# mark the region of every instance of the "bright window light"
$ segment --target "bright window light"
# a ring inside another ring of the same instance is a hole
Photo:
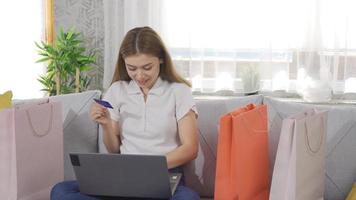
[[[202,87],[202,77],[201,75],[197,75],[193,77],[192,80],[192,90],[195,91],[199,91]]]
[[[38,81],[39,75],[43,74],[44,69],[43,64],[36,64],[35,61],[39,59],[35,46],[35,41],[39,42],[42,38],[43,28],[43,7],[42,0],[36,0],[32,1],[5,1],[1,3],[0,10],[0,22],[2,29],[0,33],[0,53],[1,57],[0,72],[0,94],[7,90],[12,90],[14,99],[39,98],[43,96],[43,92],[39,91],[42,87]]]
[[[281,71],[277,73],[273,76],[272,83],[272,91],[287,91],[288,87],[288,84],[289,80],[286,72],[285,71]]]
[[[347,80],[346,78],[345,85],[345,93],[356,93],[356,78],[348,78]]]
[[[216,87],[216,91],[223,90],[229,90],[233,91],[234,87],[233,89],[233,79],[229,73],[225,72],[221,72],[217,77]]]
[[[274,49],[281,49],[311,47],[317,47],[321,42],[320,37],[322,37],[323,46],[327,48],[342,47],[347,36],[349,48],[356,47],[356,39],[352,39],[352,35],[356,35],[356,26],[353,26],[356,14],[353,10],[356,6],[356,1],[352,0],[326,0],[321,3],[316,0],[271,0],[267,1],[253,0],[246,1],[242,0],[172,0],[168,1],[163,1],[163,17],[162,21],[165,35],[169,47],[174,48],[181,48],[188,47],[195,48],[240,49],[266,48],[270,48],[272,44]],[[309,12],[312,10],[319,10],[320,19],[318,22],[315,12]],[[320,27],[320,30],[311,29],[310,24],[314,27]],[[308,11],[302,14],[301,11]],[[334,13],[329,13],[331,9]]]

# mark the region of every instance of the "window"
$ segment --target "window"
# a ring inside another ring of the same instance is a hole
[[[258,78],[260,90],[269,91],[303,92],[305,88],[323,85],[332,89],[334,94],[351,93],[356,93],[356,64],[355,60],[356,48],[356,14],[352,8],[356,7],[356,2],[351,0],[302,0],[298,1],[290,0],[249,1],[239,0],[232,1],[224,0],[171,0],[162,2],[162,30],[163,36],[169,47],[174,61],[180,72],[187,78],[192,81],[194,91],[200,93],[215,93],[222,90],[237,92],[250,92],[245,86],[252,83],[246,83]]]
[[[35,62],[38,58],[34,42],[37,41],[43,40],[44,26],[44,2],[41,0],[37,0],[33,1],[2,1],[0,8],[0,19],[2,30],[0,34],[0,52],[1,56],[0,73],[0,93],[12,89],[15,99],[42,97],[41,86],[37,79],[43,72],[44,68],[42,64],[35,64]]]

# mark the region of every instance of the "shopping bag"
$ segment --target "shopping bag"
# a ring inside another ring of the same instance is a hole
[[[273,173],[270,194],[270,200],[316,200],[323,199],[325,183],[324,179],[325,175],[325,164],[326,118],[326,112],[312,109],[287,118],[283,120]]]
[[[269,166],[268,149],[267,126],[267,111],[266,106],[262,105],[257,106],[252,104],[246,106],[235,110],[221,117],[220,122],[220,127],[218,140],[217,161],[215,183],[215,191],[214,196],[216,200],[261,200],[268,199],[269,191]]]
[[[24,200],[49,200],[50,190],[54,184],[63,180],[63,136],[61,103],[57,102],[45,103],[29,103],[2,110],[0,113],[0,199],[9,200],[15,200],[19,199]]]

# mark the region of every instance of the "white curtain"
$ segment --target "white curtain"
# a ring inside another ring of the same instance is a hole
[[[104,6],[105,38],[104,57],[104,71],[103,88],[105,89],[109,87],[113,76],[118,55],[119,48],[122,40],[127,31],[135,27],[142,26],[150,26],[159,32],[161,28],[160,26],[161,22],[161,1],[151,0],[131,0],[127,1],[123,0],[103,0]]]
[[[43,92],[40,91],[42,87],[37,78],[44,73],[44,64],[35,64],[35,61],[39,59],[34,42],[43,40],[44,30],[44,8],[42,0],[36,0],[34,1],[3,1],[0,5],[0,24],[1,28],[0,35],[0,53],[1,57],[0,72],[0,94],[8,90],[12,90],[14,99],[34,98],[43,96]]]
[[[256,87],[263,91],[275,91],[298,92],[302,94],[308,92],[325,91],[317,95],[321,96],[331,92],[335,94],[356,93],[356,12],[353,11],[356,6],[355,0],[251,0],[205,0],[133,1],[123,1],[124,15],[121,19],[125,25],[121,30],[126,31],[133,26],[150,25],[159,32],[169,47],[177,67],[182,74],[193,82],[193,88],[195,92],[212,93],[222,91],[243,92],[247,93],[253,92]]]

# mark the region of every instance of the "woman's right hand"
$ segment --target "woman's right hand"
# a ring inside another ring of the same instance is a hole
[[[120,147],[121,143],[119,134],[119,124],[113,122],[115,121],[111,119],[110,114],[110,113],[107,108],[95,102],[91,107],[90,116],[92,120],[98,123],[102,126],[103,130],[103,141],[109,153],[119,153],[120,151]]]
[[[111,123],[111,119],[110,114],[108,110],[108,109],[97,103],[93,103],[93,104],[91,108],[90,116],[92,120],[102,125],[107,125]]]

